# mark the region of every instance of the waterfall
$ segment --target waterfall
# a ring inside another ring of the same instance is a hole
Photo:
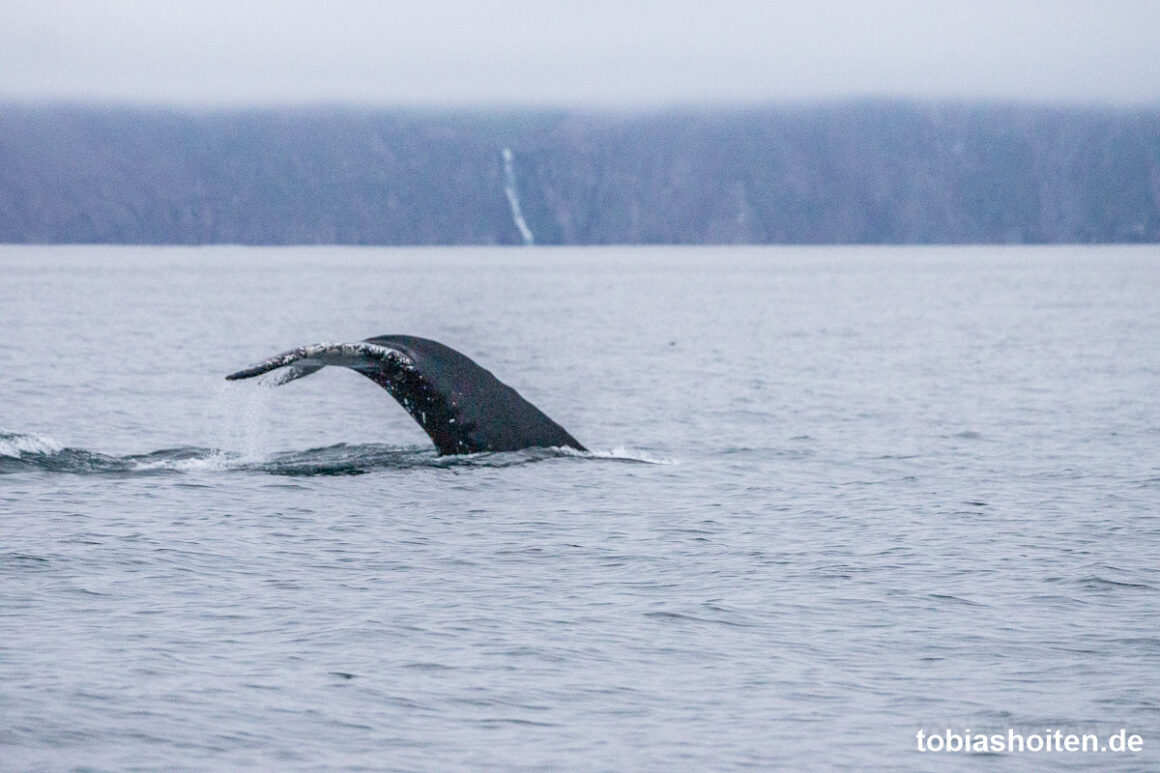
[[[520,233],[525,245],[534,245],[534,236],[523,216],[519,201],[513,164],[513,155],[510,148],[505,147],[502,152],[504,167],[504,190],[510,205],[513,221]]]

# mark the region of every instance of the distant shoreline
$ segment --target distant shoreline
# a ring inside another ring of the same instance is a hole
[[[642,111],[428,110],[305,107],[301,108],[192,110],[72,105],[6,105],[0,111],[0,244],[181,244],[442,246],[477,245],[788,244],[1144,244],[1160,242],[1160,109],[859,100],[811,105]]]

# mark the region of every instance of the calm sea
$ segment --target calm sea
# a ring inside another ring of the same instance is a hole
[[[31,770],[1055,770],[1138,771],[1160,769],[1160,252],[1158,247],[478,249],[5,247],[0,255],[0,770]],[[222,376],[294,345],[391,333],[433,337],[473,357],[567,428],[593,453],[532,452],[443,459],[399,406],[367,379],[335,367],[279,389]],[[982,753],[918,751],[919,731],[946,744],[990,735],[1140,737],[1139,751]]]

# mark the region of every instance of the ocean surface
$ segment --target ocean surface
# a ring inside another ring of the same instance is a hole
[[[1160,247],[478,249],[47,247],[0,246],[0,771],[497,770],[524,771],[822,770],[1160,770]],[[591,453],[546,450],[442,459],[402,408],[369,380],[337,367],[278,388],[223,376],[293,346],[391,333],[433,337],[473,357],[571,431]],[[917,733],[1046,736],[1141,736],[1134,751],[981,753],[918,751]]]

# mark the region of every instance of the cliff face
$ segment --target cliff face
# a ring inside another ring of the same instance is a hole
[[[527,228],[538,244],[679,243],[765,243],[1154,242],[1160,240],[1160,111],[860,103],[822,107],[632,114],[359,112],[354,110],[193,113],[52,107],[0,108],[0,242],[454,244],[520,244],[526,238],[513,217],[513,194]],[[510,149],[513,179],[505,173],[505,149]]]

